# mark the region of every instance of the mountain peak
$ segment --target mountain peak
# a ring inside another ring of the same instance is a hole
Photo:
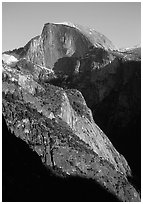
[[[77,25],[71,22],[50,22],[52,23],[48,22],[50,23],[46,23],[43,25],[49,24],[62,25],[64,25],[72,27],[77,27],[74,25]]]
[[[37,38],[33,40],[30,41],[30,46],[28,49],[28,59],[33,62],[35,62],[41,65],[46,67],[53,68],[54,65],[57,60],[64,57],[81,57],[81,58],[88,52],[91,47],[100,48],[106,50],[113,50],[116,48],[115,47],[110,40],[103,35],[97,32],[93,29],[82,26],[68,22],[58,23],[49,23],[49,22],[45,24],[44,25],[41,35]],[[39,57],[40,54],[40,61],[39,63],[39,58],[37,62],[37,52]]]
[[[63,23],[46,23],[43,28],[41,35],[32,38],[24,47],[3,53],[3,112],[8,128],[18,137],[27,143],[40,157],[45,166],[49,168],[59,175],[84,177],[92,179],[117,197],[120,201],[140,201],[140,196],[135,188],[128,182],[128,176],[131,180],[133,171],[133,175],[139,175],[139,156],[140,112],[140,51],[138,48],[122,52],[115,50],[112,42],[103,35],[91,28],[67,22]],[[110,141],[104,133],[104,130],[109,135]],[[66,188],[70,193],[72,188]],[[102,193],[101,200],[105,196]],[[129,166],[127,160],[131,166]]]

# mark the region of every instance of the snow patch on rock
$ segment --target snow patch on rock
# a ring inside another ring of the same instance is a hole
[[[2,58],[3,62],[9,65],[13,63],[15,63],[19,60],[17,58],[12,55],[4,54],[3,53]]]
[[[53,23],[55,24],[68,25],[66,26],[75,27],[76,29],[76,25],[70,22],[62,22],[60,23]]]

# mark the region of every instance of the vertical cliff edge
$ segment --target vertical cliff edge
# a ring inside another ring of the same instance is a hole
[[[121,146],[124,146],[124,133],[130,146],[128,131],[133,123],[137,128],[137,140],[140,141],[140,134],[139,130],[140,126],[140,64],[141,60],[140,55],[140,48],[128,50],[117,50],[111,42],[103,35],[97,32],[93,29],[67,23],[60,24],[50,23],[45,24],[41,34],[28,42],[24,47],[3,53],[3,71],[2,76],[3,82],[2,87],[3,95],[3,115],[9,130],[14,135],[27,143],[29,147],[39,155],[43,164],[55,174],[61,177],[79,177],[93,180],[121,201],[140,201],[140,192],[130,181],[134,174],[134,168],[128,164],[130,157],[126,160],[126,151],[120,152]],[[132,142],[133,134],[129,136]],[[121,135],[119,139],[118,135],[119,131]]]

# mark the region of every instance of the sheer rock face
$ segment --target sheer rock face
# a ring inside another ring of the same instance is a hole
[[[89,145],[92,150],[98,154],[98,156],[103,158],[113,164],[116,170],[121,172],[122,173],[126,174],[127,171],[130,175],[130,170],[126,162],[123,157],[120,157],[118,152],[112,147],[111,143],[106,136],[101,130],[94,122],[92,115],[89,109],[85,106],[85,114],[89,114],[88,117],[84,115],[78,115],[76,111],[71,107],[70,102],[66,94],[64,94],[63,98],[63,102],[61,106],[61,112],[59,116],[63,119],[62,120],[66,122],[77,136],[82,140]],[[78,110],[76,110],[80,112],[81,107],[79,103]],[[71,102],[76,103],[76,100]]]
[[[20,53],[20,56],[25,57],[33,63],[36,64],[46,67],[53,68],[54,65],[57,60],[64,57],[83,57],[85,53],[89,50],[90,47],[95,46],[99,47],[100,48],[113,49],[114,47],[110,41],[104,36],[100,34],[92,29],[86,28],[80,26],[74,25],[76,26],[72,27],[68,25],[60,24],[46,23],[48,24],[45,24],[41,35],[34,38],[28,42],[26,46],[17,53]]]
[[[93,120],[91,112],[87,107],[85,102],[81,94],[75,90],[66,90],[66,93],[63,89],[50,85],[44,87],[33,80],[32,75],[23,75],[23,73],[13,68],[4,65],[3,76],[3,112],[8,126],[15,135],[25,141],[41,156],[42,160],[46,165],[59,168],[66,174],[84,176],[95,179],[102,185],[108,187],[106,188],[122,200],[136,200],[138,196],[136,191],[128,182],[125,175],[130,175],[130,169],[124,157],[118,153],[109,140]],[[125,182],[125,186],[120,185],[115,189],[116,184],[120,180]],[[130,198],[125,192],[126,188],[130,188]],[[107,183],[105,179],[107,172],[109,174]],[[120,187],[124,193],[118,192]],[[76,102],[78,106],[75,108]]]
[[[126,85],[133,75],[133,71],[120,70],[121,63],[127,63],[136,58],[139,62],[139,58],[135,57],[134,52],[124,53],[125,52],[113,51],[114,47],[111,42],[102,35],[93,30],[85,29],[81,26],[61,24],[53,24],[47,23],[44,27],[41,35],[33,38],[25,47],[15,50],[3,53],[3,113],[9,129],[18,137],[27,142],[32,149],[37,152],[41,158],[43,163],[51,167],[56,171],[63,175],[76,175],[96,180],[109,191],[114,194],[122,201],[140,201],[139,195],[133,186],[127,181],[127,176],[131,176],[131,170],[125,158],[119,154],[110,141],[100,128],[95,124],[91,111],[86,104],[92,107],[101,103],[111,94],[113,90],[118,91],[122,84]],[[126,92],[123,97],[120,97],[120,104],[126,107]],[[93,110],[94,116],[97,112]]]
[[[28,51],[26,54],[27,59],[31,61],[32,62],[42,65],[46,67],[53,68],[55,62],[59,59],[65,57],[69,57],[74,56],[79,57],[83,56],[90,46],[92,46],[91,42],[81,33],[76,29],[68,26],[52,24],[49,23],[44,26],[41,36],[37,38],[30,41]],[[37,60],[38,57],[38,62]]]

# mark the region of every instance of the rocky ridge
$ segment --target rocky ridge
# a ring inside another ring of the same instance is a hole
[[[34,38],[24,47],[13,51],[3,53],[3,112],[7,125],[14,134],[29,144],[32,149],[37,152],[45,165],[50,166],[61,174],[68,175],[76,175],[93,179],[97,181],[109,191],[114,194],[122,201],[140,201],[139,195],[133,186],[128,182],[127,177],[131,177],[131,171],[127,162],[123,156],[119,154],[110,141],[100,128],[95,124],[96,112],[93,108],[103,102],[115,89],[118,90],[121,85],[127,85],[130,78],[134,72],[134,68],[130,73],[124,71],[123,81],[117,80],[122,73],[121,64],[140,63],[140,58],[134,57],[134,52],[126,53],[114,50],[112,44],[110,47],[109,41],[103,45],[103,41],[106,42],[106,38],[102,34],[101,36],[94,31],[90,34],[88,30],[80,27],[65,25],[47,23],[44,27],[41,35]],[[137,78],[140,72],[137,71]]]

